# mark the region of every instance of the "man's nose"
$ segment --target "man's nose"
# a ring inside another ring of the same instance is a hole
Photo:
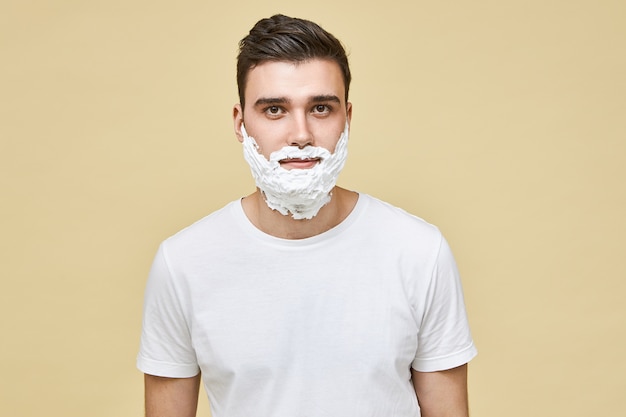
[[[290,146],[296,146],[302,148],[309,146],[313,144],[313,136],[311,132],[309,124],[305,116],[295,117],[294,122],[293,132],[289,142]]]

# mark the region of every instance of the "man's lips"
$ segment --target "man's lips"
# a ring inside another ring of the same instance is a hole
[[[282,167],[286,169],[305,169],[310,168],[316,165],[320,160],[320,158],[307,158],[303,159],[299,158],[288,158],[278,161]]]

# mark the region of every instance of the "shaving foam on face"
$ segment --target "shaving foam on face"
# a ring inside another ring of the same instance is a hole
[[[309,146],[302,149],[296,146],[288,146],[272,153],[268,161],[259,151],[259,147],[253,137],[248,136],[242,124],[243,146],[244,157],[249,165],[257,186],[262,192],[268,207],[285,215],[291,214],[294,219],[312,219],[324,205],[331,200],[331,192],[335,185],[339,174],[345,164],[347,157],[347,145],[349,133],[349,127],[347,122],[332,154],[325,148]],[[320,158],[319,162],[311,168],[305,169],[294,169],[288,170],[281,167],[279,161],[286,159],[315,159]]]

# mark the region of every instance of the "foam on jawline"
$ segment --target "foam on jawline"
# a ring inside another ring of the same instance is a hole
[[[312,219],[331,199],[331,192],[335,185],[339,174],[344,165],[347,158],[347,144],[349,133],[349,127],[347,121],[344,130],[341,134],[332,155],[326,148],[309,146],[302,148],[295,146],[288,146],[272,153],[268,161],[259,151],[259,147],[253,137],[249,136],[242,124],[243,146],[244,157],[249,165],[257,186],[261,191],[268,207],[279,212],[284,215],[290,215],[295,219]],[[294,169],[288,170],[282,167],[279,162],[286,159],[319,159],[318,163],[313,167],[305,169]]]

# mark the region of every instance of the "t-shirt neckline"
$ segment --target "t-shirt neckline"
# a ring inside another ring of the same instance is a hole
[[[237,200],[232,203],[232,211],[238,223],[243,229],[244,233],[269,243],[282,246],[295,247],[307,246],[324,242],[337,237],[343,233],[355,223],[365,209],[369,201],[366,194],[358,193],[358,199],[353,209],[343,221],[336,226],[320,234],[311,237],[300,239],[292,239],[280,238],[269,234],[262,231],[255,226],[245,214],[242,204],[242,199]]]

